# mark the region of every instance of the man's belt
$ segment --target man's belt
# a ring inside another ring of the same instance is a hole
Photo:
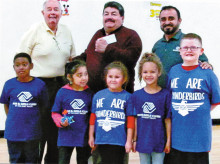
[[[44,81],[49,81],[60,82],[64,79],[63,78],[62,76],[59,76],[50,78],[41,77],[37,77]]]

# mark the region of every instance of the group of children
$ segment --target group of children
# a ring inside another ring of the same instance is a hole
[[[173,67],[169,73],[167,89],[162,88],[156,83],[162,72],[162,65],[158,57],[152,53],[144,53],[139,64],[139,79],[146,83],[145,87],[136,91],[132,94],[125,90],[129,77],[127,69],[121,62],[115,61],[106,66],[104,72],[104,77],[107,88],[98,92],[94,95],[87,85],[88,79],[88,75],[85,61],[77,60],[67,64],[65,75],[69,82],[58,91],[52,111],[52,117],[59,130],[58,141],[57,145],[59,149],[59,163],[69,163],[73,149],[76,147],[77,155],[77,163],[88,163],[91,150],[93,151],[98,147],[101,157],[102,163],[107,164],[122,164],[126,153],[139,151],[140,164],[148,164],[153,163],[162,164],[164,159],[165,153],[170,153],[170,163],[176,164],[199,163],[208,163],[208,153],[211,148],[211,121],[210,112],[214,107],[220,103],[220,91],[218,79],[212,70],[205,70],[200,68],[199,63],[199,57],[203,51],[201,38],[198,35],[190,33],[185,35],[180,44],[180,54],[184,62]],[[40,115],[47,102],[47,95],[45,91],[45,84],[37,78],[30,76],[30,70],[34,67],[28,54],[21,53],[14,56],[14,67],[17,77],[7,81],[3,89],[0,102],[5,104],[5,109],[7,116],[5,134],[7,140],[10,159],[11,163],[23,162],[30,163],[37,163],[38,151],[38,142],[41,136]]]

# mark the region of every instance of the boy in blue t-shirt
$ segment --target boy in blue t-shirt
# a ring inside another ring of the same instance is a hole
[[[172,92],[172,148],[170,156],[170,163],[173,164],[184,164],[188,163],[199,164],[209,164],[209,157],[208,153],[211,148],[211,133],[212,123],[210,114],[212,109],[216,106],[220,104],[220,93],[219,82],[216,76],[211,69],[203,70],[199,65],[199,56],[203,53],[202,42],[201,37],[193,33],[189,33],[184,36],[181,41],[180,46],[180,54],[183,60],[183,64],[179,64],[173,67],[169,73],[168,86]]]
[[[18,53],[14,58],[14,69],[17,75],[18,76],[7,81],[4,86],[0,100],[0,103],[4,104],[5,112],[7,116],[6,123],[5,132],[5,136],[4,136],[7,140],[10,163],[38,163],[39,145],[39,141],[41,137],[41,129],[40,116],[43,109],[47,106],[47,102],[48,98],[44,82],[37,78],[30,76],[30,71],[33,67],[32,61],[29,55],[25,53]]]

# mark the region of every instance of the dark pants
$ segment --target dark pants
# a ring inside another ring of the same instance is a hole
[[[23,142],[11,141],[7,140],[7,141],[9,156],[10,163],[34,163],[38,163],[39,149],[39,140],[35,140]]]
[[[54,164],[58,163],[58,150],[57,145],[58,129],[52,119],[51,114],[51,110],[53,106],[57,91],[64,85],[62,78],[63,77],[57,77],[55,78],[39,78],[42,80],[46,83],[47,91],[48,91],[49,101],[48,108],[41,111],[42,119],[42,125],[43,135],[40,144],[40,152],[39,161],[41,162],[43,157],[45,145],[47,142],[47,147],[46,154],[44,159],[44,163],[47,164],[52,163],[50,164]]]
[[[164,163],[167,164],[209,164],[209,153],[207,152],[198,152],[200,153],[194,152],[183,152],[172,148],[170,153],[167,155]]]
[[[125,147],[124,146],[112,145],[98,145],[98,149],[100,153],[101,159],[101,164],[123,164],[124,161],[124,157],[126,153],[125,151]]]
[[[91,148],[88,146],[84,147],[76,147],[76,156],[77,164],[88,164],[88,160],[91,154]],[[59,164],[69,164],[70,162],[71,157],[74,147],[66,147],[60,146],[62,147],[58,147],[59,151]]]
[[[100,153],[98,147],[96,149],[92,154],[93,164],[101,164],[101,158]],[[129,158],[129,154],[127,153],[125,153],[123,164],[128,164]]]

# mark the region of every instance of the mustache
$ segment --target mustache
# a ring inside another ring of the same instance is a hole
[[[105,22],[105,23],[109,21],[110,22],[115,22],[113,19],[109,18],[110,19],[106,19]]]
[[[174,27],[173,26],[172,24],[167,24],[163,26],[164,28],[168,26]]]

